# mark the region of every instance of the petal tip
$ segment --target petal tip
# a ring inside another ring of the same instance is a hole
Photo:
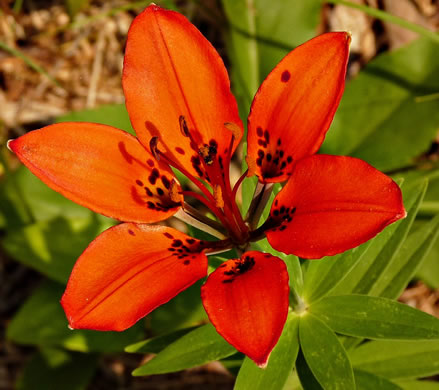
[[[6,146],[8,149],[10,151],[14,153],[15,153],[13,143],[15,143],[16,139],[11,139],[6,142]]]
[[[266,369],[267,365],[268,365],[268,361],[271,354],[271,349],[270,352],[265,355],[261,358],[257,359],[252,359],[252,358],[250,355],[249,358],[251,358],[260,369]]]

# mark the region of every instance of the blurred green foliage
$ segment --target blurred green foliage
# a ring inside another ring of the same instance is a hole
[[[263,240],[254,248],[269,251],[285,260],[295,292],[311,305],[312,315],[302,316],[290,313],[281,340],[274,350],[266,371],[240,355],[216,333],[212,325],[201,325],[208,320],[199,299],[201,281],[156,310],[132,328],[122,333],[69,330],[59,300],[75,260],[99,233],[116,223],[71,202],[48,188],[23,167],[11,171],[4,157],[1,161],[5,172],[0,182],[0,223],[2,249],[12,258],[38,271],[48,278],[21,307],[8,326],[7,336],[10,341],[38,347],[17,383],[17,389],[85,389],[102,354],[126,351],[132,353],[155,352],[158,356],[137,370],[135,375],[147,375],[184,369],[216,359],[233,358],[224,361],[226,365],[242,365],[237,378],[236,389],[328,388],[349,389],[421,389],[437,388],[435,383],[418,379],[439,373],[438,320],[393,301],[415,276],[434,287],[439,287],[439,175],[438,164],[421,157],[430,148],[439,128],[439,99],[435,98],[439,90],[439,60],[437,44],[426,38],[421,38],[398,50],[381,54],[364,67],[349,83],[321,152],[360,157],[380,169],[395,175],[401,181],[408,217],[390,226],[370,242],[345,253],[313,262],[277,253]],[[243,120],[247,117],[253,95],[262,81],[279,60],[293,48],[316,35],[322,5],[321,1],[221,0],[227,23],[224,33],[232,83]],[[134,133],[124,105],[109,105],[90,110],[68,113],[55,121],[86,121],[103,123]],[[255,183],[250,180],[244,183],[243,210],[247,210]],[[415,341],[383,340],[362,342],[368,338],[396,338],[399,330],[401,336]],[[71,15],[76,13],[75,7],[86,6],[86,2],[72,2]],[[378,326],[380,318],[388,318],[384,330]],[[343,311],[347,306],[360,309],[361,313]],[[367,320],[358,321],[362,314]]]

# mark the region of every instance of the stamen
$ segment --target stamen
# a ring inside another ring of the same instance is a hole
[[[206,232],[219,239],[222,240],[226,238],[224,234],[211,224],[216,222],[206,217],[204,220],[200,220],[199,215],[195,216],[191,211],[187,209],[188,205],[184,204],[183,208],[178,210],[174,215],[174,217],[188,224]]]
[[[182,115],[180,115],[179,118],[180,129],[182,133],[185,137],[190,137],[190,134],[185,117]]]
[[[248,168],[247,172],[247,176],[250,177],[254,176],[256,173],[257,168],[256,163],[248,154],[245,158]]]
[[[157,146],[158,144],[159,138],[156,136],[155,136],[151,138],[150,143],[150,149],[151,153],[157,161],[160,161],[160,154]]]
[[[179,190],[180,186],[179,185],[175,179],[173,179],[171,183],[169,192],[171,200],[177,203],[181,202],[181,195]]]
[[[246,170],[241,176],[235,184],[232,191],[233,197],[233,199],[236,199],[236,195],[239,188],[243,181],[247,176],[248,174],[248,170]]]
[[[224,206],[224,200],[222,194],[222,190],[220,185],[216,185],[215,184],[213,196],[214,194],[215,203],[218,208],[223,208]]]
[[[237,125],[234,123],[230,122],[226,122],[225,124],[224,122],[224,127],[232,132],[232,134],[235,139],[236,140],[240,138],[242,133],[241,128]]]

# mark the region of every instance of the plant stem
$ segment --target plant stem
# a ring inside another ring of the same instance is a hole
[[[435,42],[439,44],[439,34],[433,31],[429,30],[418,24],[417,24],[375,8],[364,5],[354,3],[347,0],[321,0],[327,3],[334,4],[338,4],[346,6],[352,8],[357,9],[367,14],[383,21],[391,23],[399,26],[419,34],[430,39]]]

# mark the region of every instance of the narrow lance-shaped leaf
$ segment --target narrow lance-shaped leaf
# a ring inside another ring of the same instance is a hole
[[[237,351],[220,336],[212,325],[208,324],[196,329],[188,333],[164,349],[153,359],[133,372],[133,375],[140,376],[172,372],[194,367],[214,360],[218,360],[234,354]]]
[[[347,354],[337,337],[325,324],[311,313],[307,313],[300,318],[299,333],[301,348],[307,364],[315,377],[322,387],[327,390],[337,389],[338,390],[351,390],[355,388],[354,378],[352,368]]]
[[[437,216],[409,236],[395,258],[391,269],[392,273],[386,272],[382,279],[377,282],[375,291],[378,291],[380,296],[397,299],[408,284],[413,278],[418,268],[423,264],[426,257],[430,252],[432,248],[437,242],[439,235],[439,214]]]
[[[402,390],[403,388],[385,378],[380,377],[376,375],[360,370],[354,368],[354,373],[356,385],[356,390]]]
[[[345,335],[375,339],[405,339],[410,340],[439,339],[439,319],[406,305],[389,299],[362,295],[347,295],[343,296],[332,296],[326,297],[310,305],[308,310],[327,324],[334,331]]]
[[[350,352],[350,356],[353,366],[365,371],[373,373],[379,376],[393,379],[404,378],[420,378],[435,375],[439,373],[439,340],[418,341],[380,340],[364,343]]]

